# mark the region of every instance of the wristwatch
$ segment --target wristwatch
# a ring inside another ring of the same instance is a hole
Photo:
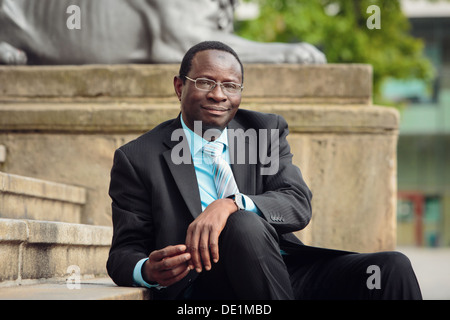
[[[244,195],[241,193],[237,193],[228,197],[234,201],[239,211],[240,210],[245,210],[245,202]]]

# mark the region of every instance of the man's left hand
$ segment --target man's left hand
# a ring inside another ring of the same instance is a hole
[[[216,200],[209,205],[188,227],[186,239],[187,252],[191,253],[191,259],[188,266],[192,269],[195,268],[199,274],[202,270],[202,263],[206,271],[211,270],[212,265],[211,261],[217,263],[219,259],[219,247],[218,243],[220,234],[225,227],[228,217],[237,210],[237,207],[232,199],[225,198]]]

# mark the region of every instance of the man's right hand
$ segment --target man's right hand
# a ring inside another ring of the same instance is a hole
[[[186,245],[176,245],[174,246],[168,246],[160,250],[155,250],[149,255],[149,259],[145,262],[143,270],[143,277],[146,282],[155,282],[163,286],[169,286],[183,279],[190,271],[188,262],[191,258],[190,253],[186,252]]]

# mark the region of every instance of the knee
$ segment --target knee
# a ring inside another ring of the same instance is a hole
[[[390,252],[385,252],[385,256],[384,258],[387,264],[391,265],[392,266],[397,266],[401,268],[409,268],[411,267],[411,263],[408,257],[402,253],[400,252],[392,251],[388,251]]]
[[[254,213],[242,210],[239,210],[232,214],[228,219],[224,232],[232,234],[233,238],[244,238],[257,235],[262,231],[261,227],[260,218]]]
[[[377,254],[377,259],[373,263],[379,265],[381,270],[385,270],[386,273],[391,274],[403,275],[408,272],[412,271],[412,267],[411,262],[407,256],[400,252],[392,251],[382,252]]]
[[[240,247],[246,246],[255,247],[261,247],[261,244],[268,243],[278,243],[278,237],[276,231],[258,215],[252,212],[241,210],[234,213],[229,217],[225,228],[222,233],[222,237],[226,243],[235,243]]]
[[[410,260],[403,254],[399,252],[386,252],[380,253],[381,257],[380,265],[381,273],[381,288],[385,288],[382,299],[422,299],[421,291]]]

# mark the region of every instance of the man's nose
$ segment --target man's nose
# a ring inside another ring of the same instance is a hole
[[[223,89],[220,84],[217,84],[208,94],[211,98],[217,101],[222,101],[227,99],[228,98],[226,94],[224,93]]]

